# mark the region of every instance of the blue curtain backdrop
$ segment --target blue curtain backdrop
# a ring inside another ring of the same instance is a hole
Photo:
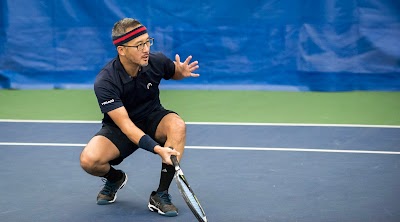
[[[123,0],[2,0],[0,6],[0,88],[30,89],[35,88],[91,88],[96,75],[106,62],[117,55],[111,40],[111,28],[116,21],[124,17],[132,17],[138,19],[148,27],[150,35],[156,39],[152,51],[161,51],[172,59],[177,52],[184,58],[191,55],[200,62],[200,78],[180,81],[164,81],[163,88],[236,89],[255,89],[309,91],[386,90],[400,90],[400,1],[386,0],[298,0],[263,0],[245,1],[201,0],[181,1],[147,0],[143,1]]]

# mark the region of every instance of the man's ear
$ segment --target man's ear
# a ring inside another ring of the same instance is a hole
[[[117,46],[117,51],[119,55],[124,56],[125,56],[125,51],[123,46]]]

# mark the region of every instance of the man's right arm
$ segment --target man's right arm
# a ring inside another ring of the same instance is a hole
[[[108,112],[108,114],[114,122],[129,139],[136,144],[140,145],[139,144],[140,140],[147,135],[133,123],[129,117],[129,116],[124,106],[118,108]],[[170,158],[171,155],[180,155],[177,151],[164,147],[159,146],[161,145],[157,145],[154,147],[154,152],[158,154],[162,159],[163,162],[172,165]]]
[[[108,112],[108,114],[114,122],[128,138],[136,144],[139,144],[139,141],[141,137],[145,135],[145,133],[136,126],[131,120],[124,106],[123,106]]]

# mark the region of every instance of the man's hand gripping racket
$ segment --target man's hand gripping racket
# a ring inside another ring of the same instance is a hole
[[[179,190],[183,197],[183,198],[199,222],[207,222],[207,219],[203,209],[200,204],[200,203],[194,193],[186,179],[181,169],[178,161],[176,156],[175,155],[171,155],[171,160],[175,168],[175,175],[174,177],[176,181]]]

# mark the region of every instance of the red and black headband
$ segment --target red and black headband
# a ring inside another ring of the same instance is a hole
[[[147,30],[145,26],[140,26],[130,31],[125,34],[121,35],[122,36],[113,37],[113,43],[115,46],[119,46],[124,44],[139,36],[144,34],[147,33]]]

